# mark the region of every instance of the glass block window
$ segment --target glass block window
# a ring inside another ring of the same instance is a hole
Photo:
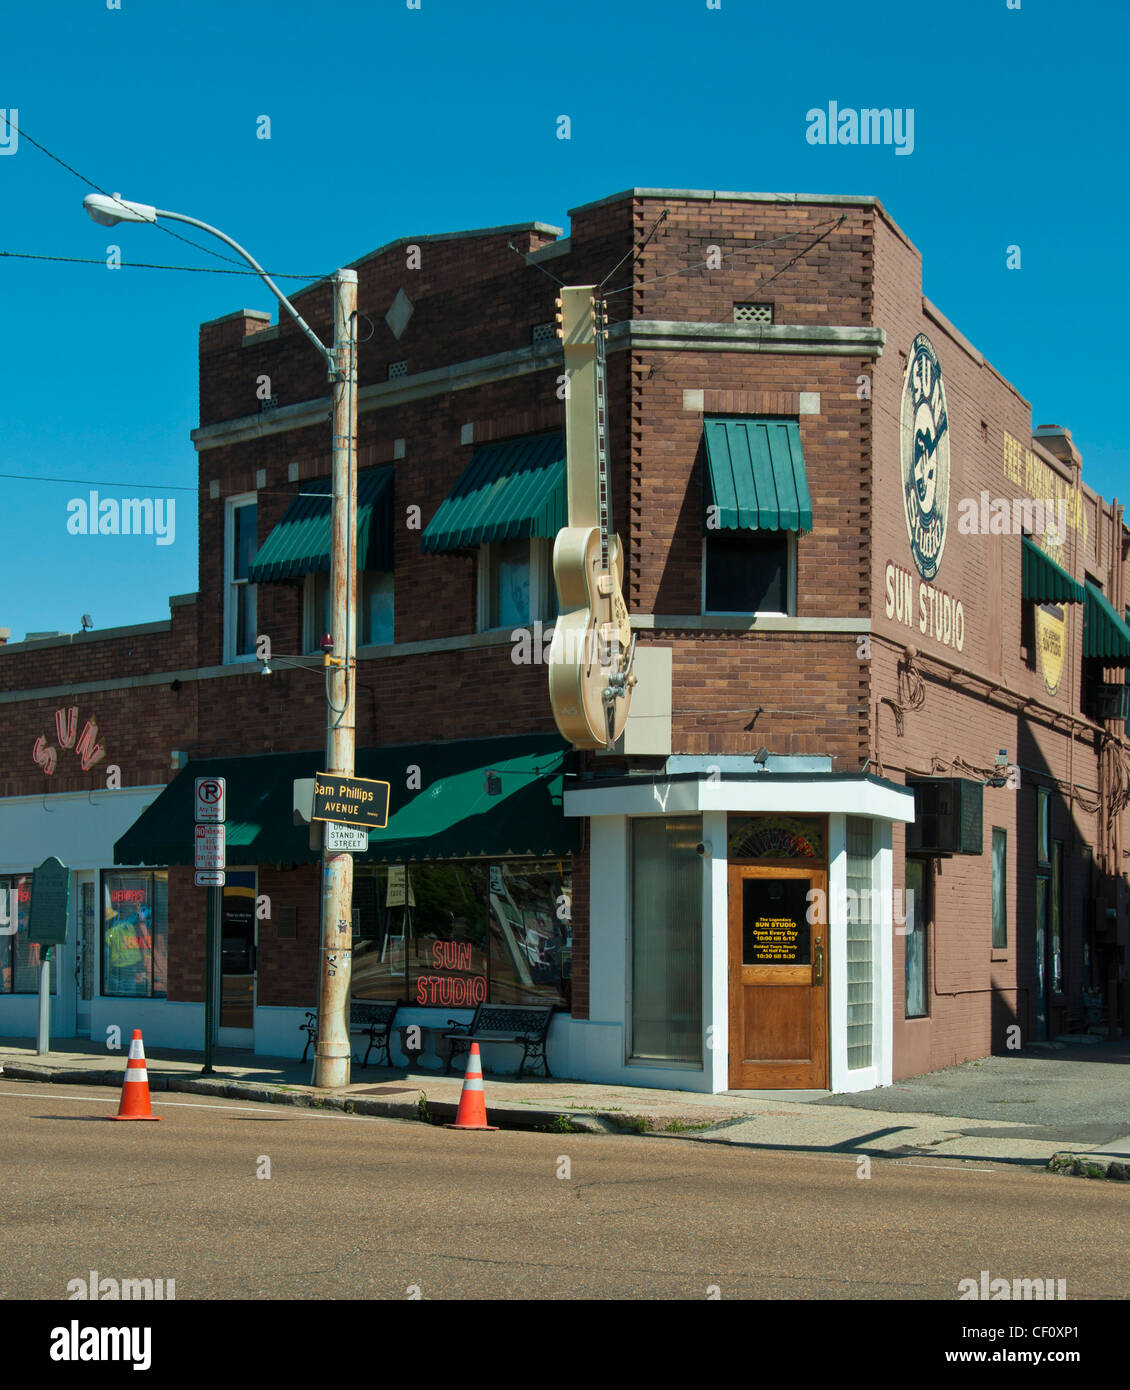
[[[547,342],[554,342],[557,338],[557,327],[555,321],[534,325],[532,331],[532,344],[536,345]]]
[[[873,843],[872,824],[870,820],[848,817],[847,822],[847,1048],[849,1071],[872,1065],[873,1049],[873,982],[874,894],[872,888]]]
[[[733,306],[733,322],[744,324],[761,324],[770,325],[774,322],[773,313],[773,305],[769,303],[735,302]]]
[[[408,376],[408,364],[406,359],[401,361],[390,363],[388,367],[388,380],[394,380]]]

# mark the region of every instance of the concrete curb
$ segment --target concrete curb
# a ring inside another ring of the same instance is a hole
[[[1055,1152],[1048,1163],[1048,1171],[1062,1175],[1130,1182],[1130,1164],[1105,1155],[1065,1152]]]
[[[441,1125],[455,1120],[459,1103],[450,1101],[430,1101],[422,1088],[414,1101],[330,1093],[325,1095],[285,1083],[243,1081],[222,1077],[185,1076],[148,1070],[150,1093],[177,1092],[229,1099],[337,1111],[349,1114],[410,1120]],[[654,1127],[654,1122],[643,1116],[504,1107],[490,1106],[490,1119],[502,1129],[598,1134],[642,1133]],[[79,1069],[20,1063],[0,1065],[0,1077],[11,1080],[73,1085],[80,1084],[120,1088],[125,1069]]]

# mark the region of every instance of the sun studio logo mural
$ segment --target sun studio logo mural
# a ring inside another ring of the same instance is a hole
[[[930,340],[922,333],[915,338],[904,380],[901,410],[901,465],[905,520],[911,551],[921,578],[929,583],[937,575],[945,545],[950,481],[948,418],[941,368]]]

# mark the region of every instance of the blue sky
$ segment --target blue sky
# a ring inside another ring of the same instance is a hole
[[[1107,497],[1128,491],[1123,414],[1130,365],[1125,95],[1130,9],[1123,0],[1065,5],[1049,0],[954,0],[932,5],[811,0],[795,6],[708,0],[419,0],[341,0],[329,7],[289,0],[161,0],[59,0],[6,7],[0,51],[0,114],[16,107],[21,128],[97,186],[218,224],[274,271],[322,274],[398,237],[536,219],[568,229],[567,208],[630,186],[875,194],[924,255],[926,294],[1033,404],[1033,422],[1067,424],[1083,454],[1085,479]],[[167,617],[167,596],[196,590],[196,338],[198,323],[242,307],[276,308],[259,281],[226,275],[105,267],[106,246],[119,243],[123,259],[208,267],[222,263],[149,227],[96,228],[80,207],[88,186],[23,139],[0,163],[0,251],[100,260],[94,265],[0,257],[4,363],[0,407],[0,475],[0,513],[0,621],[18,641],[30,630],[77,630],[83,612],[100,628]],[[66,503],[91,485],[111,494],[174,497],[176,542],[69,535]],[[915,150],[809,145],[804,114],[833,100],[843,107],[915,108]],[[1021,270],[1005,269],[1007,245],[1021,246]],[[555,121],[570,115],[572,140],[557,140]],[[271,140],[256,139],[256,119],[271,117]]]

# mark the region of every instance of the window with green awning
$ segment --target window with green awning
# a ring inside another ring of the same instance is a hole
[[[811,531],[813,524],[812,506],[797,420],[750,418],[708,418],[704,424],[706,475],[704,491],[708,534],[714,530]]]
[[[1104,594],[1088,580],[1085,585],[1086,596],[1084,611],[1083,652],[1084,658],[1099,660],[1110,666],[1130,666],[1130,624],[1122,618]]]
[[[552,540],[568,522],[565,467],[566,457],[564,436],[560,432],[488,444],[475,449],[465,470],[422,534],[421,549],[425,554],[471,549],[497,541],[538,537]]]
[[[1027,536],[1022,536],[1022,598],[1042,604],[1083,603],[1085,598],[1084,587]]]
[[[332,480],[324,477],[299,483],[299,492],[259,549],[248,576],[252,583],[277,582],[330,571]],[[357,569],[361,571],[389,571],[393,569],[393,530],[392,525],[393,467],[386,466],[362,470],[358,475],[357,532]]]

